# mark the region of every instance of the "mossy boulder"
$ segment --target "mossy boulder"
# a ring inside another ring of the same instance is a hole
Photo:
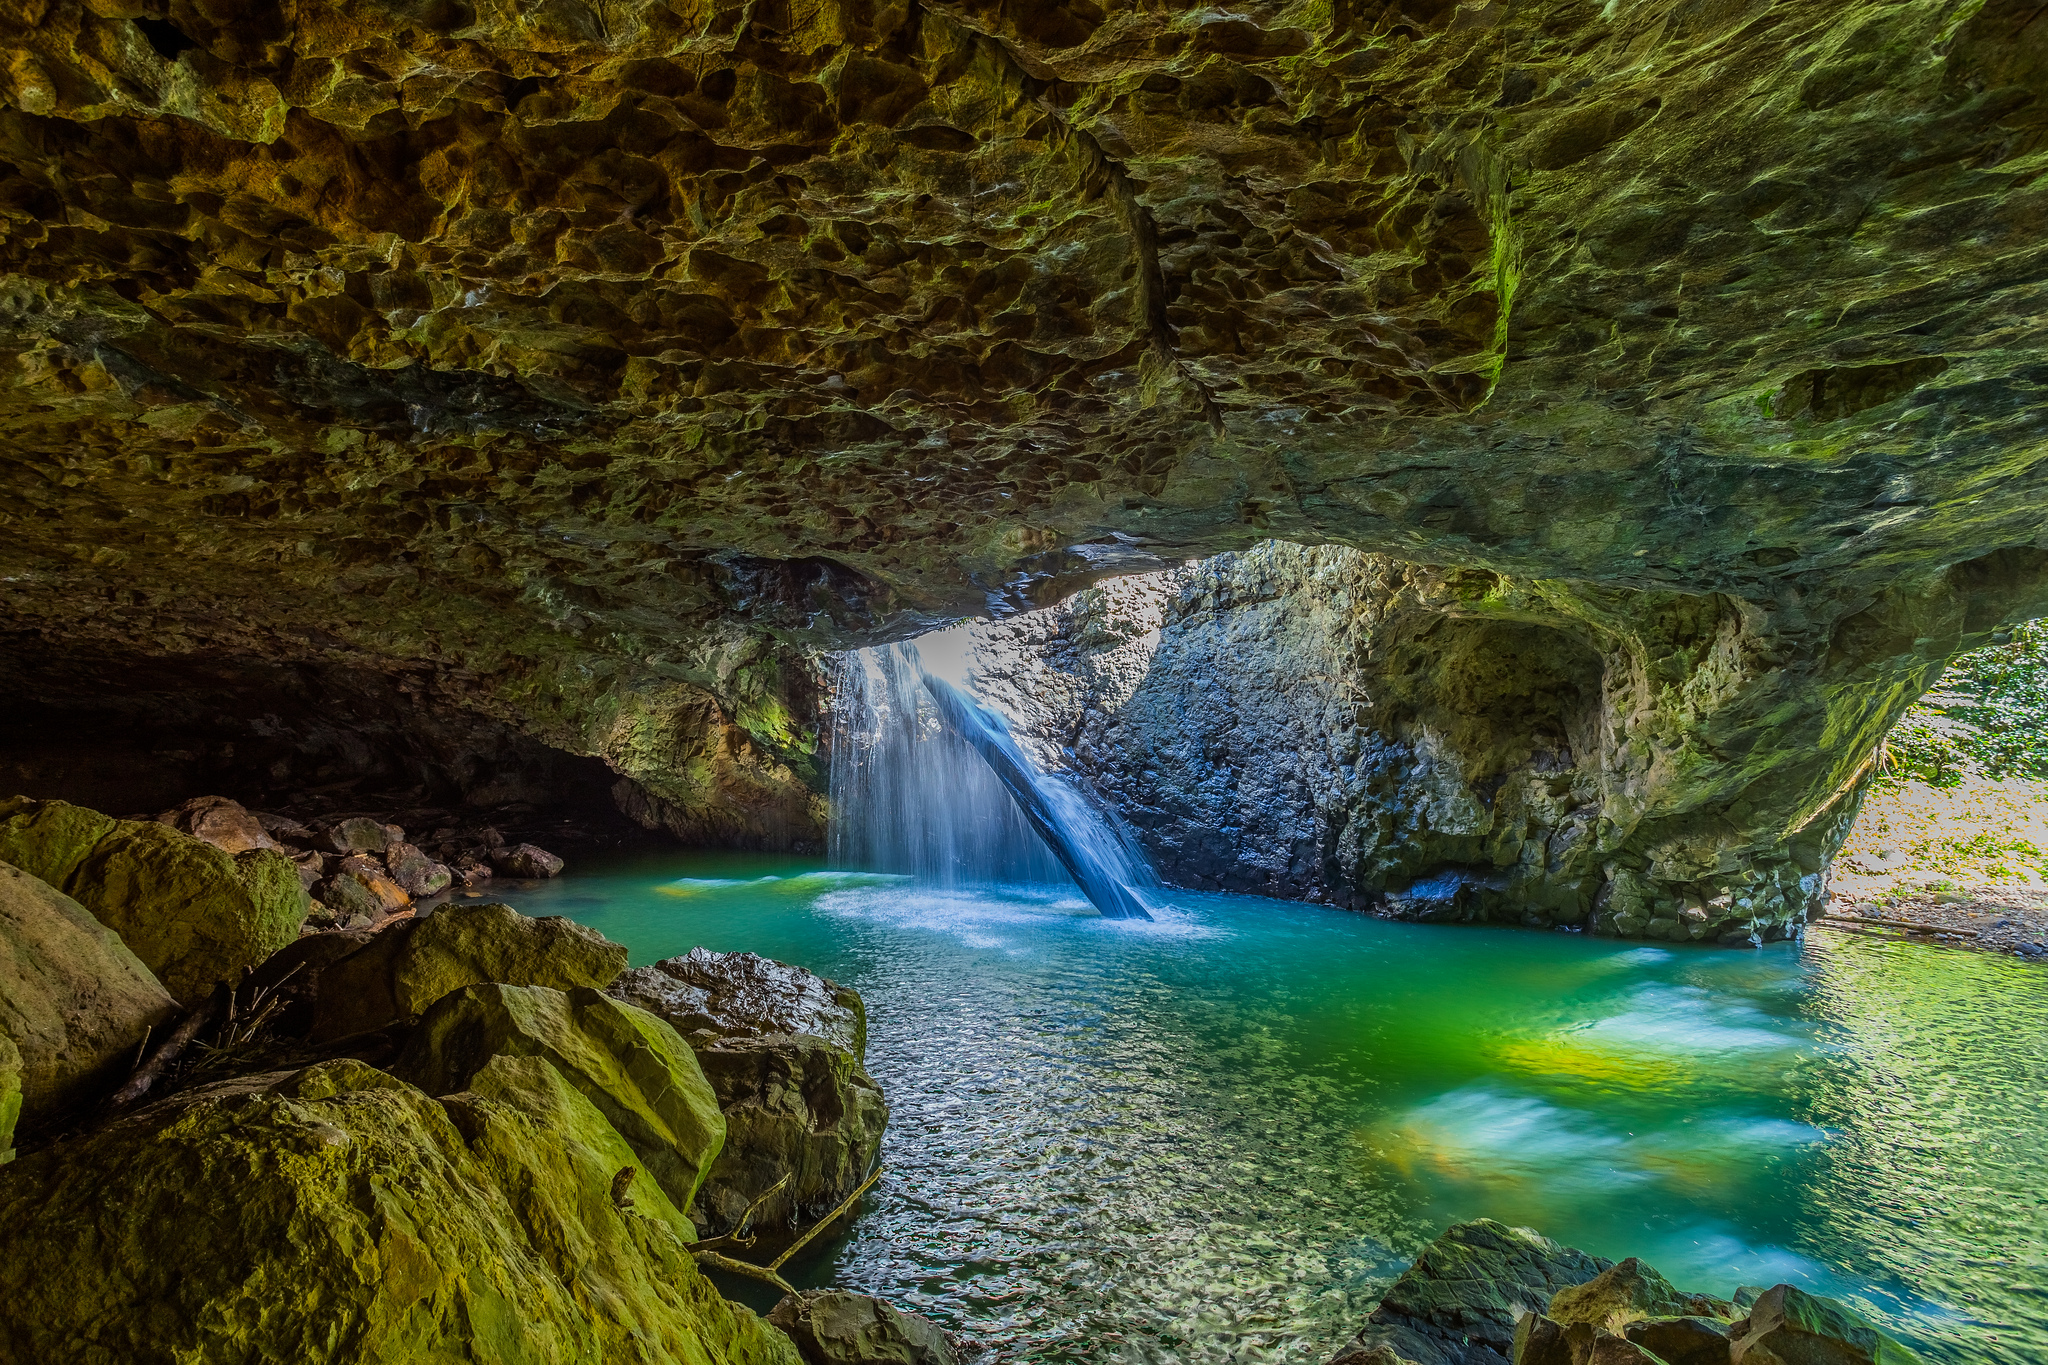
[[[1919,1356],[1838,1300],[1808,1293],[1786,1283],[1765,1290],[1750,1307],[1750,1317],[1732,1328],[1733,1343],[1729,1358],[1733,1365],[1919,1365]]]
[[[0,1165],[13,1159],[13,1138],[22,1108],[22,1093],[21,1084],[22,1058],[19,1051],[10,1039],[0,1033]]]
[[[676,1206],[687,1211],[726,1139],[726,1124],[715,1095],[687,1044],[662,1020],[585,986],[569,991],[491,984],[467,986],[447,995],[429,1010],[392,1068],[393,1073],[437,1096],[468,1089],[496,1057],[542,1058],[601,1112]]]
[[[17,868],[0,862],[0,1042],[13,1057],[13,1082],[0,1079],[0,1150],[7,1149],[15,1112],[32,1125],[88,1101],[114,1084],[149,1028],[175,1014],[176,1004],[133,952],[74,900]],[[9,1070],[6,1058],[0,1056],[0,1073]]]
[[[311,906],[291,859],[275,849],[250,849],[235,855],[159,823],[120,820],[62,802],[15,798],[0,803],[0,858],[64,892],[115,932],[172,995],[190,1004],[220,981],[234,979],[294,939]]]
[[[881,1089],[864,1069],[865,1013],[859,994],[807,971],[749,953],[718,953],[697,947],[691,953],[623,973],[607,993],[664,1019],[694,1050],[727,1122],[727,1140],[698,1198],[696,1218],[707,1233],[730,1232],[761,1196],[786,1179],[782,1189],[759,1204],[753,1226],[769,1230],[806,1224],[831,1212],[868,1176],[878,1158],[889,1111]]]
[[[359,1062],[343,1061],[194,1091],[9,1168],[0,1198],[0,1358],[50,1365],[246,1365],[287,1360],[306,1365],[438,1365],[444,1362],[643,1362],[647,1365],[798,1365],[793,1346],[746,1309],[724,1302],[694,1267],[682,1214],[637,1167],[633,1155],[595,1106],[540,1059],[502,1056],[479,1068],[468,1091],[439,1100]]]
[[[529,917],[499,903],[459,903],[373,932],[353,931],[305,936],[279,953],[250,978],[254,985],[282,984],[303,1002],[291,1023],[316,1041],[329,1041],[423,1014],[445,995],[462,987],[490,982],[564,990],[609,986],[627,966],[628,950],[590,929],[562,917]]]

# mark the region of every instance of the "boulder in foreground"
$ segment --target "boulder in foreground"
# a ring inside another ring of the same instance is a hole
[[[859,994],[807,971],[749,953],[717,953],[701,949],[622,974],[608,993],[664,1019],[692,1046],[728,1123],[726,1142],[699,1196],[695,1215],[707,1233],[731,1232],[758,1198],[787,1176],[790,1182],[757,1209],[751,1226],[765,1230],[792,1228],[826,1216],[867,1179],[878,1157],[889,1110],[879,1087],[863,1068],[867,1021]]]
[[[790,1341],[718,1295],[692,1262],[684,1219],[596,1108],[541,1059],[498,1057],[477,1070],[469,1090],[439,1100],[359,1062],[342,1061],[190,1091],[91,1135],[15,1162],[0,1188],[0,1360],[52,1365],[176,1365],[289,1360],[307,1365],[413,1365],[428,1362],[646,1362],[650,1365],[797,1365]]]
[[[62,802],[15,798],[0,802],[0,858],[69,895],[122,940],[175,998],[193,1004],[221,981],[230,981],[295,939],[311,905],[291,859],[273,848],[254,848],[235,855],[158,822],[120,820]]]
[[[839,1290],[806,1290],[783,1298],[768,1315],[769,1323],[785,1332],[794,1342],[806,1365],[955,1365],[956,1356],[942,1328],[920,1315],[903,1311],[871,1296]]]
[[[0,1080],[0,1152],[10,1146],[10,1104],[30,1127],[101,1096],[119,1082],[148,1030],[176,1013],[176,1004],[124,943],[69,897],[15,867],[0,862],[0,1042],[16,1053],[13,1100]]]
[[[688,1046],[663,1021],[587,987],[564,992],[543,988],[486,984],[465,987],[442,998],[426,1015],[391,1070],[431,1094],[448,1095],[473,1087],[476,1077],[499,1057],[540,1058],[602,1114],[678,1209],[688,1209],[725,1140],[726,1126],[712,1091]]]

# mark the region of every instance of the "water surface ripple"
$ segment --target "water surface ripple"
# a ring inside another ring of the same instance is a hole
[[[885,1177],[853,1231],[803,1268],[801,1282],[850,1284],[930,1314],[988,1361],[1324,1362],[1422,1242],[1457,1218],[1498,1216],[1610,1257],[1640,1254],[1684,1287],[1717,1292],[1787,1280],[1852,1300],[1939,1362],[2048,1361],[2048,972],[2004,959],[1836,936],[1749,952],[1661,948],[1526,931],[1405,926],[1311,906],[1178,892],[1155,924],[1100,920],[1070,888],[940,888],[783,859],[677,856],[584,865],[558,881],[504,893],[528,913],[568,913],[630,946],[636,964],[703,946],[764,952],[860,989],[870,1010],[870,1066],[892,1103]]]

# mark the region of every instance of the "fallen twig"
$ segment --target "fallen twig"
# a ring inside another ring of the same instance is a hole
[[[796,1293],[795,1289],[772,1268],[758,1266],[730,1258],[713,1251],[700,1250],[693,1252],[694,1259],[703,1266],[764,1281],[780,1289],[786,1294]]]
[[[790,1172],[761,1193],[748,1207],[730,1232],[697,1244],[697,1251],[727,1243],[750,1248],[759,1239],[745,1235],[751,1220],[762,1204],[788,1184],[795,1172]]]
[[[1980,931],[1972,929],[1938,926],[1923,923],[1864,916],[1823,915],[1822,923],[1846,925],[1878,926],[1928,934],[1950,934],[1971,937],[1979,936]]]
[[[879,1179],[885,1168],[878,1165],[875,1171],[835,1209],[782,1252],[769,1266],[770,1271],[777,1270],[813,1239],[819,1232],[845,1214]]]
[[[144,1096],[179,1057],[219,1009],[223,999],[222,991],[218,990],[205,1001],[191,1010],[178,1025],[136,1069],[131,1076],[103,1105],[103,1112],[111,1113],[129,1106]]]

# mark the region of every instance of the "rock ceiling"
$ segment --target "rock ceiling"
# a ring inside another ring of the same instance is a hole
[[[431,669],[440,685],[598,753],[618,685],[709,687],[757,738],[775,731],[776,639],[840,643],[955,614],[1038,605],[1089,579],[1277,536],[1618,587],[1724,593],[1840,619],[1913,576],[2034,542],[2043,529],[2042,282],[2048,275],[2048,13],[2035,3],[1847,0],[1318,0],[1314,3],[845,2],[4,0],[0,124],[0,611],[45,646],[78,631],[159,652],[344,653]]]

